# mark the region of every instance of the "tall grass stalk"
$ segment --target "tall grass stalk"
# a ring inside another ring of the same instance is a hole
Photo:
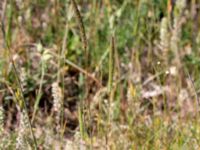
[[[85,69],[87,74],[88,72],[89,60],[89,56],[87,44],[87,41],[85,29],[83,22],[83,20],[80,12],[78,8],[78,6],[75,0],[71,0],[76,16],[78,23],[81,35],[85,57]],[[84,130],[84,123],[83,110],[86,102],[86,100],[84,104],[83,101],[83,97],[81,96],[80,104],[79,108],[80,107],[78,111],[79,111],[79,123],[81,124],[79,124],[81,135],[83,139],[85,138],[85,134],[83,128]],[[85,99],[87,99],[89,90],[88,87],[89,89],[88,80],[88,75],[86,75],[86,80],[84,93],[85,97]],[[91,116],[90,105],[88,105],[87,109],[88,107],[90,121],[91,123]],[[91,146],[92,144],[92,137],[91,139]]]
[[[64,98],[65,100],[64,93],[65,87],[64,82],[65,84],[64,74],[62,70],[65,68],[65,57],[67,53],[66,47],[67,44],[68,30],[69,32],[68,27],[68,23],[66,23],[64,36],[63,39],[62,46],[59,58],[59,68],[58,72],[57,81],[62,83],[61,87],[63,92],[63,96],[62,97],[63,105],[64,103]],[[61,127],[64,127],[64,108],[62,104],[61,112],[62,110],[61,115]]]
[[[111,46],[109,54],[109,69],[108,84],[108,88],[109,94],[111,92],[112,88],[113,79],[114,69],[114,63],[115,57],[114,59],[115,54],[114,56],[115,48],[115,41],[114,36],[112,36],[111,41]]]
[[[77,4],[75,0],[71,0],[72,3],[75,11],[76,16],[80,30],[82,42],[83,42],[83,47],[85,51],[86,56],[88,57],[87,46],[87,41],[85,29],[83,22],[82,17],[78,8]]]
[[[9,59],[11,62],[13,69],[16,80],[20,94],[22,99],[21,99],[24,104],[24,109],[27,115],[28,116],[28,110],[24,96],[23,91],[22,85],[20,80],[20,76],[18,72],[14,61],[11,55],[11,51],[10,47],[11,41],[11,36],[9,36],[8,35],[7,31],[11,32],[11,22],[9,22],[10,26],[9,24],[8,29],[6,32],[5,27],[5,16],[4,16],[5,14],[4,13],[1,19],[1,30],[3,35],[4,45],[5,49],[7,50],[9,54],[8,55]],[[29,128],[30,129],[34,144],[34,149],[37,150],[37,142],[35,137],[33,131],[30,119],[29,120],[29,116],[28,118],[28,122]],[[6,12],[7,6],[5,6],[4,11],[5,12]],[[13,5],[12,1],[10,7],[12,7],[12,3]],[[10,16],[11,14],[10,19],[12,15],[12,14],[11,12]],[[7,38],[9,37],[9,39]]]

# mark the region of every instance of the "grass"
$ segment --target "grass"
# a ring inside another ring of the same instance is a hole
[[[54,0],[50,1],[40,0],[27,0],[23,2],[18,0],[5,0],[0,3],[1,8],[0,61],[0,149],[76,149],[125,149],[165,149],[169,150],[184,149],[200,149],[199,91],[200,87],[199,73],[200,67],[199,62],[200,31],[198,27],[200,23],[200,17],[198,12],[199,4],[197,0],[188,1],[178,0],[174,3],[170,0],[161,1],[157,0],[123,0],[82,1],[78,0]]]

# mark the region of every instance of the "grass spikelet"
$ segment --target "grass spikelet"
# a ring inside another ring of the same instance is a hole
[[[55,119],[56,117],[57,130],[59,130],[60,126],[61,115],[63,102],[62,99],[62,91],[58,84],[58,82],[54,82],[52,85],[52,94],[54,103],[53,106],[53,110],[56,114]]]
[[[49,150],[51,149],[54,139],[53,136],[53,132],[48,126],[45,130],[45,135],[44,144],[43,142],[44,149]]]
[[[81,37],[83,44],[85,52],[87,52],[87,40],[86,36],[85,29],[83,22],[82,17],[78,8],[77,4],[75,0],[71,0],[72,3],[74,8],[75,12],[78,22],[81,33]]]
[[[169,40],[168,42],[169,38],[168,23],[167,18],[163,17],[165,18],[162,18],[160,30],[160,41],[161,47],[163,51],[167,51],[169,44]]]
[[[18,109],[20,113],[20,117],[19,126],[18,135],[16,143],[16,149],[24,150],[22,149],[25,148],[26,150],[26,145],[25,147],[26,140],[25,140],[28,133],[28,128],[31,133],[31,135],[33,139],[34,145],[34,149],[37,149],[37,142],[33,132],[32,126],[30,120],[28,116],[28,113],[26,103],[24,98],[22,94],[22,90],[21,81],[20,84],[20,89],[18,88],[15,94],[16,101],[15,99],[15,101],[17,105]]]
[[[178,42],[180,38],[181,29],[178,21],[178,18],[174,18],[174,26],[173,24],[174,28],[172,33],[171,42],[171,49],[175,51],[175,53],[178,49]]]
[[[178,51],[179,49],[179,43],[181,39],[181,35],[183,23],[185,22],[185,18],[182,16],[185,8],[186,6],[186,1],[184,0],[177,0],[176,2],[174,15],[173,26],[172,34],[171,38],[170,45],[171,50],[175,52],[176,58],[177,63],[180,65],[180,60]]]
[[[25,68],[21,68],[21,70],[20,79],[23,92],[26,92],[27,90],[27,78]]]
[[[182,13],[186,6],[186,0],[177,0],[176,3],[176,9],[178,12],[177,11],[178,14],[176,15],[180,15]]]
[[[16,149],[19,150],[26,150],[27,148],[27,143],[26,139],[27,135],[28,132],[27,132],[29,128],[29,122],[27,114],[25,110],[22,110],[20,113],[20,120],[19,127],[18,136],[16,140]]]

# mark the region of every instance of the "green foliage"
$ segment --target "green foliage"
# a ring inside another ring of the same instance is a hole
[[[21,113],[16,108],[24,110],[27,102],[27,113],[30,121],[30,127],[36,135],[36,141],[41,147],[46,144],[53,149],[60,148],[54,146],[59,145],[64,149],[65,145],[69,146],[68,141],[85,149],[99,148],[108,149],[199,149],[199,114],[197,110],[197,102],[200,86],[200,57],[199,48],[200,44],[199,15],[192,9],[197,7],[197,1],[188,1],[187,8],[183,0],[176,0],[177,4],[171,4],[172,11],[168,0],[109,0],[101,1],[97,0],[89,1],[77,0],[73,1],[67,0],[27,0],[25,1],[8,1],[3,22],[5,26],[1,26],[5,31],[5,37],[1,36],[0,41],[2,45],[0,55],[0,104],[8,117],[3,125],[8,132],[2,133],[3,135],[8,133],[8,137],[3,139],[4,143],[9,142],[7,148],[14,149],[18,130],[10,131],[17,127],[19,120],[16,112]],[[62,86],[62,90],[59,89],[63,104],[61,111],[62,118],[56,118],[58,112],[53,111],[54,100],[56,93],[52,96],[52,84],[55,82]],[[167,39],[161,39],[160,34],[162,27],[161,22],[164,16],[166,20],[165,31],[170,35]],[[167,43],[167,48],[162,48],[161,40]],[[33,135],[29,143],[33,142]],[[22,80],[23,75],[27,78]]]

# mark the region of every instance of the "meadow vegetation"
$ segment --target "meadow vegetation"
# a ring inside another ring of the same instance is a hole
[[[85,150],[89,149],[94,150],[173,150],[188,149],[195,150],[200,149],[200,111],[199,107],[200,77],[200,0],[23,0],[0,0],[0,7],[0,101],[0,150],[12,149],[23,150],[31,149],[58,150]]]

